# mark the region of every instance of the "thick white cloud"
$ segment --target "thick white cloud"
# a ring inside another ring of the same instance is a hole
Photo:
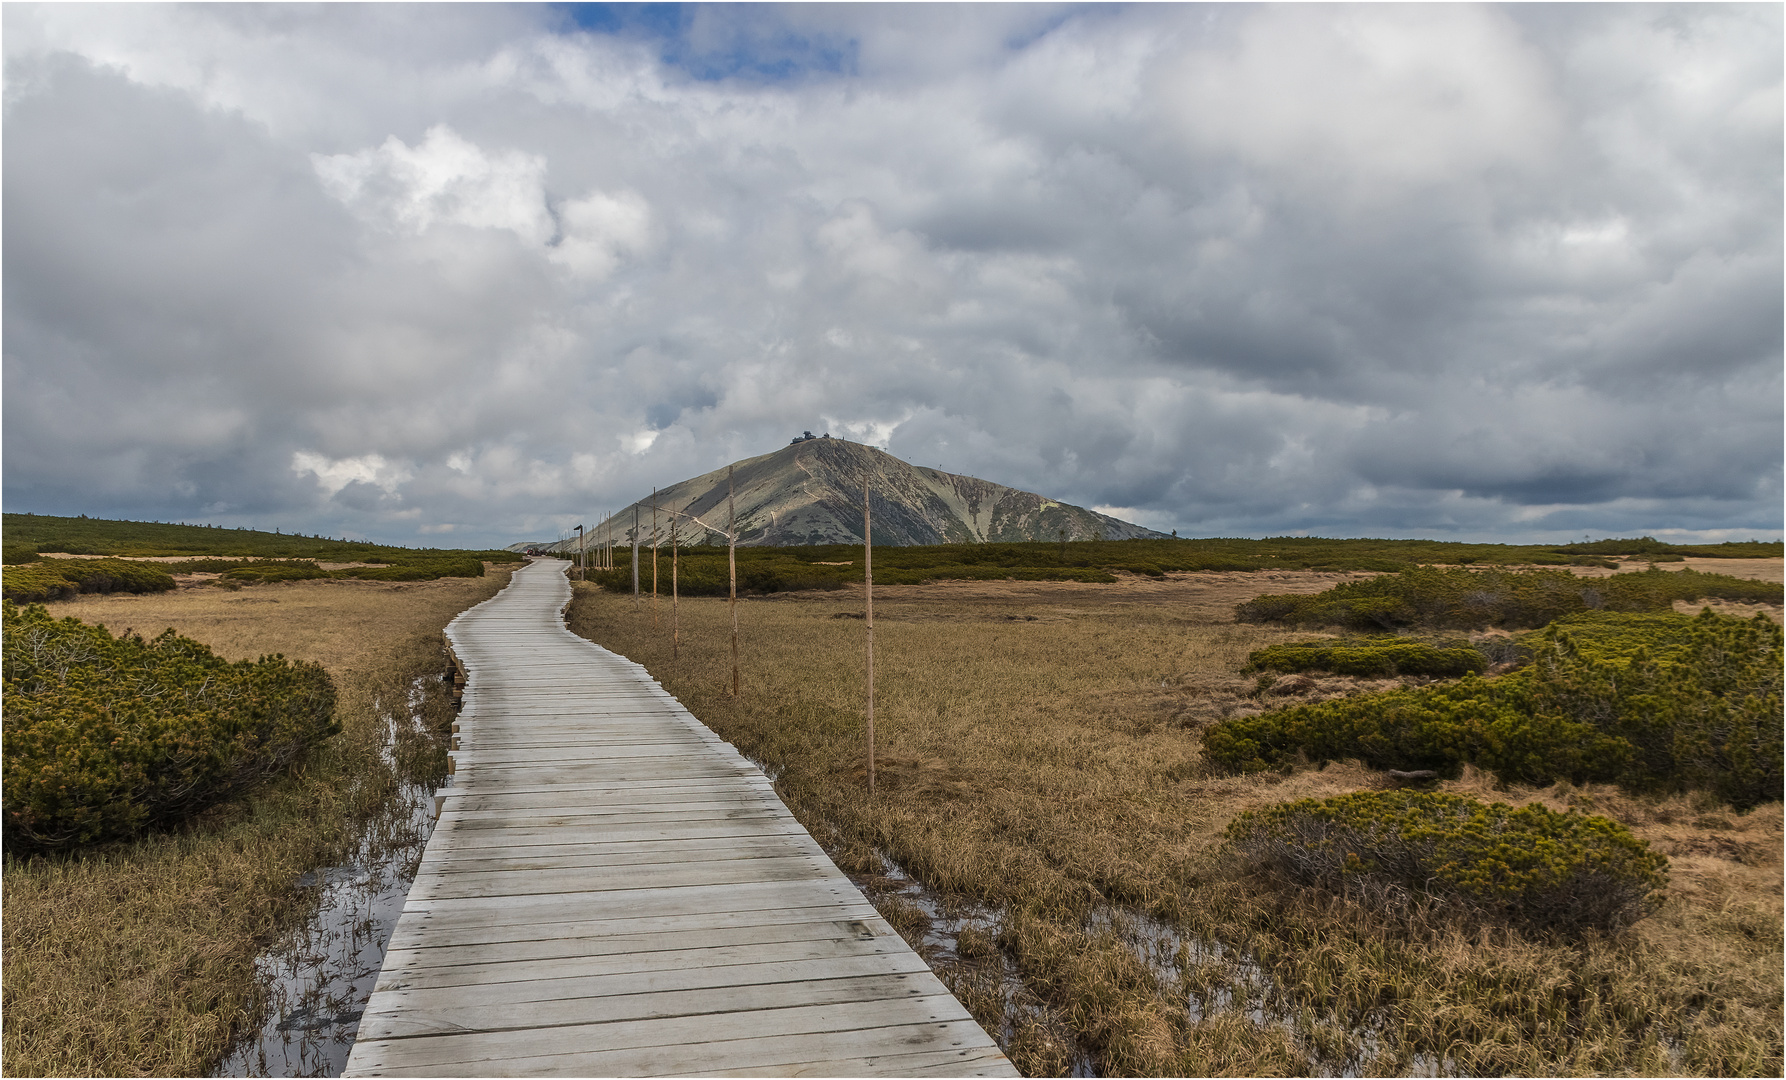
[[[677,24],[582,32],[551,7],[9,5],[5,28],[5,499],[9,509],[171,517],[477,544],[550,534],[646,491],[815,429],[874,442],[919,463],[984,476],[1190,534],[1283,532],[1530,537],[1646,531],[1678,536],[1778,534],[1781,491],[1781,13],[1774,7],[815,6],[691,8]]]
[[[478,228],[507,229],[529,244],[546,245],[555,230],[542,196],[546,158],[512,150],[489,155],[442,124],[429,129],[423,141],[412,149],[392,135],[380,147],[349,154],[312,155],[312,163],[326,193],[353,209],[369,226],[422,233],[438,222]]]

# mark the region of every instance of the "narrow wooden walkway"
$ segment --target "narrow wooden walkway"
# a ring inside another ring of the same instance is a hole
[[[349,1076],[645,1075],[1018,1075],[992,1041],[787,811],[760,770],[693,717],[637,665],[568,632],[560,615],[571,594],[561,562],[541,560],[519,571],[503,593],[461,615],[446,631],[468,678],[453,779],[344,1071]]]

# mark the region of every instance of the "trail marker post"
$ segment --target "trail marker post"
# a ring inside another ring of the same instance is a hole
[[[871,477],[865,484],[863,496],[864,532],[866,657],[867,666],[866,723],[867,765],[867,781],[870,794],[874,792],[875,780],[874,696],[874,632],[872,598],[872,533],[870,499]]]
[[[653,540],[652,547],[653,561],[652,584],[652,604],[653,626],[655,630],[658,626],[658,552],[659,544],[657,490],[654,486],[652,508]]]
[[[672,621],[673,661],[679,661],[679,554],[676,529],[677,523],[673,515],[670,524],[670,538],[672,549]]]
[[[729,604],[731,617],[732,696],[737,699],[740,689],[738,650],[738,627],[736,601],[736,532],[734,466],[728,466],[728,558],[730,578]]]
[[[740,691],[740,674],[738,654],[738,621],[736,601],[736,563],[735,554],[737,530],[736,526],[735,497],[732,468],[728,466],[728,523],[724,533],[728,539],[728,559],[730,575],[729,609],[731,614],[732,696],[737,697]],[[685,517],[702,527],[707,538],[720,531],[697,515],[665,508],[672,518],[673,596],[673,656],[679,656],[679,624],[676,605],[679,597],[677,578],[677,549],[674,525],[675,517]]]
[[[634,503],[634,512],[635,520],[632,532],[632,551],[631,568],[633,601],[635,612],[638,606],[640,595],[639,572],[639,557],[640,537],[639,520],[640,512],[638,506]]]

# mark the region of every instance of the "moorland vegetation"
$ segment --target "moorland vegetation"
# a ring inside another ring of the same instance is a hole
[[[1481,566],[1574,565],[1616,569],[1621,551],[1575,550],[1579,545],[1555,547],[1436,542],[1285,537],[1268,539],[1190,539],[960,544],[875,548],[876,583],[894,585],[944,581],[1060,581],[1113,584],[1118,572],[1160,578],[1172,572],[1355,571],[1394,573],[1430,564]],[[837,589],[864,580],[859,545],[824,545],[799,547],[737,547],[738,588],[745,594]],[[680,591],[689,596],[725,596],[731,586],[725,546],[679,546]],[[1629,553],[1650,559],[1779,557],[1781,544],[1753,542],[1679,548],[1646,539],[1639,541],[1602,541],[1612,549],[1631,544],[1643,549]],[[613,592],[627,592],[632,588],[631,548],[614,548],[612,569],[590,571],[587,577]],[[659,531],[658,557],[660,584],[666,584],[671,546],[667,524]],[[647,543],[640,548],[641,573],[650,572],[652,547]]]
[[[1029,1075],[1083,1068],[1138,1075],[1412,1071],[1778,1074],[1782,1060],[1779,768],[1730,717],[1779,726],[1779,627],[1723,617],[1588,609],[1536,634],[1459,637],[1435,620],[1316,643],[1292,621],[1235,622],[1236,601],[1334,584],[1339,569],[1403,577],[1423,562],[1509,566],[1537,562],[1491,544],[1482,556],[1394,541],[1274,541],[1143,541],[877,550],[876,585],[949,581],[876,593],[880,783],[870,796],[862,767],[860,653],[848,645],[860,597],[835,590],[860,576],[859,548],[739,549],[740,575],[759,567],[745,621],[743,693],[730,694],[729,622],[725,594],[725,548],[682,550],[679,608],[669,609],[669,551],[660,552],[660,604],[630,603],[627,563],[575,588],[571,628],[643,664],[694,713],[766,768],[783,799]],[[98,839],[68,853],[6,853],[6,1058],[21,1073],[205,1072],[260,1007],[253,957],[314,898],[291,884],[302,871],[343,857],[357,821],[376,815],[401,780],[437,781],[450,706],[438,681],[441,624],[500,585],[503,575],[351,589],[298,580],[273,599],[211,590],[63,601],[93,623],[110,610],[189,612],[180,633],[240,662],[275,652],[321,662],[335,685],[341,734],[322,740],[285,769],[129,840]],[[1220,761],[1209,742],[1217,727],[1366,699],[1389,676],[1405,684],[1374,699],[1502,685],[1536,732],[1557,716],[1628,742],[1635,781],[1488,772],[1477,757],[1446,758],[1422,791],[1391,791],[1368,748],[1326,758],[1286,739],[1270,760]],[[1274,710],[1271,678],[1296,666],[1365,692]],[[86,629],[69,635],[153,670],[155,641],[202,667],[192,645]],[[1667,731],[1596,724],[1596,714],[1666,701]],[[1436,683],[1466,648],[1511,674]],[[1567,551],[1549,554],[1598,566],[1620,556],[1667,562],[1673,551]],[[929,911],[889,885],[908,874],[932,891]],[[1619,696],[1644,664],[1659,671],[1645,696]],[[408,701],[421,711],[414,732],[387,719]],[[296,551],[273,558],[346,562],[335,552]],[[240,559],[255,553],[173,551],[191,558]],[[1778,584],[1754,595],[1777,605]]]
[[[386,545],[326,537],[214,526],[10,513],[0,515],[8,564],[17,555],[24,558],[40,552],[125,557],[168,556],[297,559],[343,563],[354,562],[378,563],[474,554],[493,562],[521,562],[523,557],[508,551],[456,551]]]
[[[1684,569],[1676,571],[1651,570],[1585,579],[1563,570],[1514,570],[1419,566],[1360,581],[1347,582],[1313,595],[1265,595],[1236,607],[1238,622],[1280,623],[1302,627],[1335,626],[1353,630],[1536,628],[1568,615],[1592,611],[1625,612],[1667,612],[1675,602],[1713,599],[1779,604],[1782,585]]]
[[[445,733],[453,714],[440,629],[458,612],[496,592],[508,575],[500,565],[490,576],[345,584],[327,579],[294,581],[270,595],[201,588],[131,595],[93,592],[62,600],[53,612],[5,605],[4,842],[4,1056],[7,1072],[22,1075],[208,1075],[238,1035],[261,1024],[270,990],[256,959],[302,925],[323,894],[310,872],[416,842],[405,785],[436,786],[446,771]],[[174,627],[153,637],[104,625]],[[145,542],[128,553],[156,555],[167,548]],[[44,560],[94,566],[110,559]]]
[[[1560,780],[1615,783],[1635,792],[1700,790],[1742,808],[1782,798],[1782,642],[1780,625],[1762,614],[1748,620],[1706,612],[1695,618],[1674,614],[1629,615],[1601,613],[1568,617],[1518,642],[1530,659],[1516,671],[1491,679],[1470,676],[1450,683],[1341,698],[1224,720],[1203,733],[1204,754],[1215,765],[1246,771],[1260,771],[1300,758],[1316,762],[1357,759],[1373,767],[1457,776],[1465,764],[1477,765],[1507,782],[1546,784]]]
[[[957,582],[923,589],[876,589],[878,787],[869,795],[864,778],[860,649],[845,648],[837,622],[860,616],[860,597],[835,592],[786,592],[744,611],[743,692],[730,694],[727,608],[684,598],[673,623],[665,596],[656,608],[580,584],[569,612],[572,629],[643,664],[718,733],[763,764],[779,794],[1029,1075],[1058,1075],[1074,1067],[1131,1075],[1663,1072],[1776,1072],[1781,1064],[1780,805],[1727,760],[1683,758],[1668,739],[1674,775],[1632,788],[1590,780],[1498,778],[1464,761],[1415,790],[1341,753],[1325,763],[1293,748],[1266,770],[1235,769],[1213,759],[1200,735],[1271,712],[1274,647],[1299,644],[1288,626],[1233,621],[1233,606],[1267,588],[1291,590],[1334,583],[1316,576],[1079,583]],[[1778,698],[1752,685],[1778,632],[1739,619],[1620,613],[1582,616],[1551,637],[1473,638],[1471,666],[1522,661],[1533,699],[1593,701],[1597,675],[1562,653],[1561,635],[1582,652],[1626,657],[1640,638],[1651,657],[1725,672],[1700,677],[1705,694],[1770,707],[1777,732]],[[1680,699],[1676,732],[1711,732],[1685,741],[1729,745],[1702,694]],[[1513,680],[1402,675],[1400,693]],[[932,892],[927,908],[896,886],[916,878]],[[1331,639],[1377,653],[1404,646]],[[1460,639],[1414,642],[1441,654]],[[1358,678],[1356,697],[1384,681]]]
[[[65,600],[81,594],[122,592],[140,594],[170,591],[176,587],[175,575],[215,575],[214,583],[227,589],[256,584],[334,578],[372,581],[419,581],[450,577],[481,577],[487,563],[519,563],[523,557],[510,551],[418,549],[240,529],[17,514],[5,514],[4,573],[0,577],[0,596],[24,604]],[[104,558],[78,559],[43,558],[44,552]]]

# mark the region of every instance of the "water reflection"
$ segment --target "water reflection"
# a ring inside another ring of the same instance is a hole
[[[400,780],[394,800],[365,825],[350,861],[301,876],[296,887],[319,890],[318,907],[308,923],[256,961],[257,974],[268,994],[267,1014],[259,1030],[240,1038],[212,1075],[224,1077],[333,1077],[341,1074],[434,822],[433,787]],[[394,747],[419,739],[434,741],[421,717],[427,686],[418,678],[401,713],[385,713],[386,730],[380,758],[395,775],[399,771]]]

